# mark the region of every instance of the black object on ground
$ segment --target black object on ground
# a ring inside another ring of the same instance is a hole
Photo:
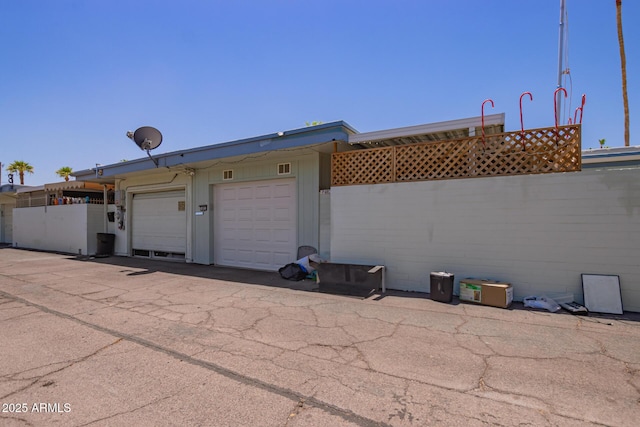
[[[96,256],[106,256],[113,255],[114,251],[115,234],[109,233],[97,233],[97,243]]]
[[[346,264],[328,263],[320,263],[317,270],[319,289],[320,292],[333,294],[357,296],[358,297],[367,298],[378,290],[381,285],[382,272],[374,273],[368,273],[375,266],[369,265]]]
[[[453,273],[439,272],[431,272],[430,277],[430,298],[436,301],[448,303],[452,302],[453,293],[454,275]]]

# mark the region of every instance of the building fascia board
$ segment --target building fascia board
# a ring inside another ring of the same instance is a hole
[[[41,186],[27,186],[19,188],[16,191],[17,194],[33,192],[39,191],[43,191],[45,190],[45,186],[43,185],[39,185]]]
[[[271,151],[299,148],[334,141],[346,141],[351,133],[358,132],[344,121],[340,121],[281,132],[250,138],[161,154],[151,154],[158,163],[158,167],[186,166],[193,163],[237,156],[248,155]],[[148,157],[110,165],[99,166],[99,170],[102,170],[101,178],[156,169],[156,165]],[[89,169],[76,172],[72,175],[78,180],[96,180],[96,169]]]
[[[371,132],[354,134],[349,136],[349,144],[356,144],[366,142],[378,141],[387,139],[434,133],[462,129],[467,129],[481,126],[482,122],[482,116],[474,117],[412,126]],[[505,121],[505,113],[499,113],[485,116],[484,121],[485,126],[496,125],[504,125]]]
[[[7,195],[12,194],[16,194],[20,188],[29,188],[32,186],[28,186],[16,184],[3,184],[1,185],[0,186],[0,193]]]
[[[640,146],[633,146],[631,147],[624,147],[610,148],[586,150],[582,151],[582,164],[589,164],[607,162],[619,162],[636,161],[640,159]]]

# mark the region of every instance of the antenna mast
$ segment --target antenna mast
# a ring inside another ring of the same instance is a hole
[[[557,88],[562,88],[563,64],[564,52],[565,20],[565,0],[560,0],[560,17],[559,30],[558,53],[558,71]],[[561,95],[559,91],[556,95],[556,123],[560,121],[561,107]]]

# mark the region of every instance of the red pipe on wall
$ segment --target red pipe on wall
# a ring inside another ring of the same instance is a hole
[[[492,106],[492,108],[494,108],[494,104],[493,100],[489,99],[487,99],[483,101],[481,109],[481,114],[482,134],[482,139],[483,145],[486,149],[485,137],[484,122],[484,104],[488,102],[490,102]]]
[[[523,151],[525,151],[526,145],[524,139],[524,129],[523,120],[522,103],[522,99],[525,95],[529,95],[531,102],[533,99],[532,94],[529,92],[525,92],[521,94],[519,102],[520,107],[520,111],[521,131],[521,138],[523,146]]]

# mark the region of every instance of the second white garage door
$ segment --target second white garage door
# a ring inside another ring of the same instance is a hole
[[[284,179],[255,182],[226,184],[217,185],[214,190],[214,256],[215,264],[269,270],[276,270],[286,264],[295,261],[297,246],[296,226],[297,222],[296,196],[296,184],[294,179]]]

